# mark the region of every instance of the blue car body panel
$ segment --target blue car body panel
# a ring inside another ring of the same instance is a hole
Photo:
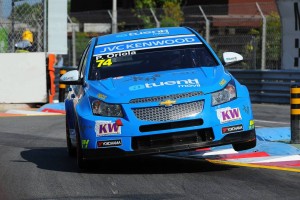
[[[102,156],[101,151],[118,150],[109,155],[113,155],[117,152],[123,152],[123,154],[134,154],[155,153],[177,151],[249,141],[255,139],[255,134],[251,104],[247,88],[239,83],[224,67],[212,49],[197,32],[191,29],[182,27],[162,28],[131,31],[107,35],[92,39],[90,43],[91,48],[87,52],[87,58],[82,73],[84,85],[71,85],[71,90],[65,102],[67,119],[72,143],[76,147],[76,131],[79,132],[82,146],[86,158],[97,158]],[[205,46],[216,61],[216,66],[204,66],[196,68],[178,69],[159,71],[106,78],[101,80],[90,80],[89,76],[92,60],[95,56],[99,58],[108,53],[113,56],[137,51],[147,49],[154,49],[164,47],[170,47],[183,46],[192,44],[200,44]],[[123,116],[119,117],[100,116],[93,113],[91,104],[94,98],[110,104],[121,104]],[[212,93],[223,90],[228,83],[234,83],[236,90],[236,98],[218,105],[212,106]],[[189,141],[193,134],[198,136],[197,141]],[[194,106],[202,110],[198,112],[193,112]],[[90,152],[101,152],[95,156],[91,156]],[[163,111],[155,111],[151,115],[152,109],[160,109]],[[180,139],[180,133],[187,136]],[[169,117],[168,111],[175,115]],[[243,139],[243,133],[249,134]],[[161,103],[171,104],[166,106]],[[184,114],[188,109],[192,110]],[[240,136],[235,138],[235,134]],[[78,126],[76,130],[76,122]]]

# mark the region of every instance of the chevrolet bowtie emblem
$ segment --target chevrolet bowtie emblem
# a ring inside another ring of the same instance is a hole
[[[169,106],[171,106],[176,103],[176,101],[168,100],[167,100],[163,102],[160,102],[160,105]]]

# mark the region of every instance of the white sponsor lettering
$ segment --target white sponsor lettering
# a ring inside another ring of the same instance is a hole
[[[111,46],[104,47],[100,52],[101,53],[107,53],[117,51],[124,51],[134,49],[139,49],[147,47],[170,45],[172,45],[184,43],[191,43],[195,42],[195,39],[193,38],[180,38],[176,39],[170,39],[154,40],[146,42],[138,42],[127,44],[123,44]]]
[[[198,79],[188,79],[186,80],[182,80],[170,81],[155,83],[145,83],[145,85],[134,85],[129,87],[129,90],[132,91],[139,90],[147,88],[152,88],[164,86],[169,86],[176,85],[180,88],[195,87],[200,87],[200,84]]]
[[[136,51],[123,51],[125,52],[111,53],[106,55],[105,54],[106,58],[122,57],[122,56],[135,55],[136,53]],[[99,55],[101,56],[96,56],[96,60],[103,59],[103,55]]]
[[[130,36],[146,35],[148,34],[153,35],[158,35],[169,34],[169,31],[167,29],[163,29],[163,30],[147,31],[142,31],[134,32],[127,34]]]
[[[154,83],[146,83],[145,86],[147,88],[158,87],[163,86],[178,85],[178,87],[200,87],[200,83],[199,83],[198,79],[188,79],[186,80],[169,81],[164,82]]]

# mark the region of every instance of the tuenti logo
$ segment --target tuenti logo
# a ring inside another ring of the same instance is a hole
[[[196,87],[200,87],[200,84],[198,79],[189,79],[185,80],[181,80],[171,81],[150,83],[145,83],[143,86],[142,84],[138,85],[134,85],[129,87],[129,90],[132,91],[144,89],[150,88],[154,88],[161,87],[177,85],[179,88]]]
[[[161,29],[161,30],[145,31],[139,31],[131,32],[127,34],[128,33],[124,33],[116,35],[116,37],[120,38],[121,37],[135,36],[144,35],[151,35],[155,36],[160,35],[168,35],[169,33],[170,32],[166,29]]]

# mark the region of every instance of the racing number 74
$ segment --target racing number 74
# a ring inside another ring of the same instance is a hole
[[[109,59],[104,59],[96,60],[96,63],[98,63],[97,67],[99,68],[100,67],[104,66],[108,66],[112,65],[112,61],[111,58],[107,58]]]

